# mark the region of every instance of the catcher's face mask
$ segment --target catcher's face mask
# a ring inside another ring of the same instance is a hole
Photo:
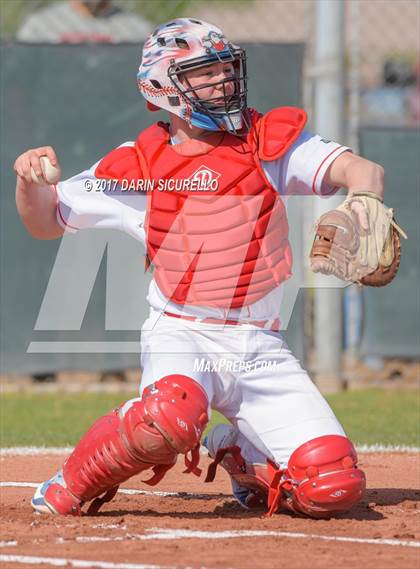
[[[180,63],[173,62],[168,71],[169,77],[182,96],[187,100],[196,114],[205,116],[217,127],[210,130],[227,130],[235,133],[247,125],[247,113],[246,58],[245,53],[241,48],[235,49],[226,48],[226,54],[219,54],[213,58],[199,58]]]

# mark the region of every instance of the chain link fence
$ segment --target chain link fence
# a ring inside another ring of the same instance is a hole
[[[345,63],[348,100],[356,94],[359,104],[347,105],[347,118],[358,123],[405,125],[418,125],[420,121],[419,73],[420,65],[420,2],[416,0],[342,0],[345,4],[345,17],[344,36],[346,59]],[[317,2],[313,0],[259,0],[254,2],[243,3],[238,1],[225,2],[221,5],[194,5],[194,16],[201,17],[221,26],[227,35],[235,41],[278,42],[306,42],[305,72],[306,84],[305,106],[311,111],[311,87],[318,77],[313,71],[314,49],[316,38],[315,20]],[[267,67],[267,78],[275,71],[275,62],[268,62]]]
[[[313,55],[316,35],[315,22],[317,0],[231,0],[206,2],[201,0],[7,0],[1,0],[1,35],[3,42],[25,37],[24,29],[31,28],[26,41],[35,42],[49,41],[53,30],[63,31],[64,41],[71,42],[83,41],[88,36],[81,34],[65,34],[66,29],[70,31],[74,25],[72,14],[89,4],[100,11],[100,5],[127,13],[128,17],[115,25],[124,27],[126,31],[114,32],[114,40],[107,39],[100,27],[107,18],[99,14],[97,18],[82,15],[86,26],[99,26],[93,41],[142,41],[157,23],[173,18],[186,15],[207,20],[221,27],[234,42],[260,42],[273,43],[306,42],[304,103],[311,112],[311,87],[317,76],[313,72]],[[344,39],[346,48],[346,76],[348,99],[347,114],[348,124],[420,125],[419,69],[420,35],[420,0],[326,0],[332,2],[343,1],[345,5]],[[61,14],[58,10],[55,22],[52,5],[73,7]],[[266,61],[267,81],[275,69],[276,62]],[[354,143],[349,132],[350,143]]]

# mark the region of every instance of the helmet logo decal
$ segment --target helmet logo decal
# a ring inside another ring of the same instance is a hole
[[[208,52],[214,52],[214,51],[218,52],[224,50],[228,44],[227,39],[223,35],[219,33],[214,31],[210,31],[207,36],[203,38],[202,42],[204,47],[206,48]]]

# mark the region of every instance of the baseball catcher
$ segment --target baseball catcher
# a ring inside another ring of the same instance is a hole
[[[212,407],[222,413],[231,423],[214,427],[203,441],[213,459],[205,480],[212,481],[218,464],[230,474],[234,496],[245,509],[263,508],[270,514],[283,510],[313,517],[327,517],[347,510],[359,501],[365,488],[365,476],[358,467],[355,449],[333,412],[282,338],[279,311],[285,283],[292,275],[293,263],[285,201],[291,195],[330,196],[343,186],[350,192],[342,207],[320,219],[312,255],[313,269],[354,281],[389,279],[395,274],[399,257],[398,229],[389,210],[382,205],[384,173],[382,167],[352,153],[350,149],[306,130],[306,113],[300,108],[278,107],[265,114],[248,106],[245,50],[229,41],[218,27],[196,19],[180,18],[159,26],[146,41],[136,81],[149,109],[168,111],[168,122],[157,122],[74,177],[54,183],[40,159],[46,155],[59,176],[59,161],[51,146],[29,150],[16,159],[18,211],[30,234],[39,239],[52,239],[88,228],[120,229],[145,245],[146,266],[154,269],[149,291],[150,314],[143,326],[140,346],[142,374],[140,395],[101,418],[85,434],[59,472],[37,489],[31,503],[35,511],[62,514],[93,513],[114,496],[121,482],[148,469],[147,482],[155,485],[175,463],[179,454],[184,455],[188,472],[200,475],[198,447]],[[117,188],[136,188],[136,192],[108,190],[104,180],[118,181]]]

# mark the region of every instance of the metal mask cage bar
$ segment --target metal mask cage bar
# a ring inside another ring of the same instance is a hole
[[[211,55],[193,59],[182,62],[173,62],[168,71],[168,76],[181,95],[195,111],[202,113],[210,118],[218,129],[226,130],[225,119],[229,124],[229,130],[236,134],[237,130],[232,120],[232,116],[241,113],[243,123],[249,128],[249,124],[247,116],[247,90],[246,57],[245,51],[240,48],[226,50],[223,54]],[[180,76],[189,71],[204,68],[218,62],[223,63],[233,63],[234,69],[234,76],[220,81],[210,82],[193,88],[188,80],[184,75],[184,80],[187,84],[187,88],[182,84]],[[199,99],[196,92],[209,87],[222,87],[223,94],[207,99]],[[228,96],[225,86],[230,83],[234,83],[234,92]]]

